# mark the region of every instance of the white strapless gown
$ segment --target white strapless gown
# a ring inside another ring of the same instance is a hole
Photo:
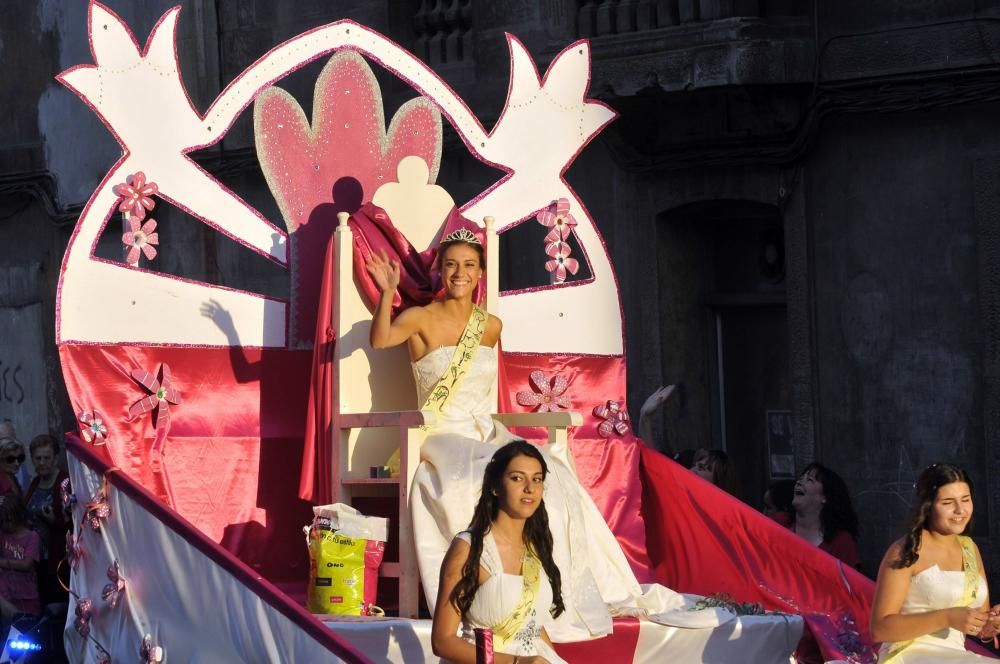
[[[907,594],[900,613],[909,614],[959,606],[965,586],[965,576],[963,571],[942,571],[936,564],[912,577]],[[905,664],[994,663],[998,660],[981,656],[965,650],[965,635],[956,629],[948,628],[942,631],[918,637],[891,660],[892,664]],[[976,603],[981,603],[987,595],[987,585],[985,579],[980,575]],[[878,662],[883,662],[894,644],[888,642],[882,646]]]
[[[567,642],[584,640],[612,633],[612,615],[630,615],[677,627],[715,627],[735,617],[723,609],[691,610],[695,600],[659,585],[640,586],[620,546],[589,495],[578,482],[569,451],[565,445],[546,445],[541,448],[549,469],[544,496],[554,543],[554,560],[561,571],[565,613],[545,628],[554,642]],[[441,562],[455,534],[468,529],[479,494],[485,466],[497,448],[515,437],[491,418],[490,389],[496,379],[497,359],[494,348],[480,347],[459,390],[424,441],[411,495],[411,511],[421,579],[431,612],[436,600]],[[412,364],[420,403],[449,365],[455,347],[441,347]]]

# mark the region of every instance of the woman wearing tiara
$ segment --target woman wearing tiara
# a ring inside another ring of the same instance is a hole
[[[380,292],[370,332],[371,346],[379,349],[407,343],[422,410],[433,410],[438,421],[427,433],[411,493],[411,508],[421,580],[430,605],[437,596],[440,566],[455,535],[469,527],[487,463],[499,446],[515,438],[491,418],[490,391],[495,382],[498,364],[496,347],[503,326],[500,320],[474,304],[474,294],[484,272],[483,245],[473,232],[463,228],[442,238],[438,256],[444,298],[427,305],[410,307],[391,320],[393,297],[400,280],[400,264],[374,252],[365,267]],[[693,601],[662,586],[640,587],[618,543],[593,502],[576,478],[567,448],[563,446],[545,446],[542,450],[550,473],[544,490],[553,539],[553,558],[562,572],[565,612],[547,628],[554,641],[578,641],[611,633],[611,615],[637,615],[663,624],[687,627],[713,627],[733,617],[722,609],[691,610]]]

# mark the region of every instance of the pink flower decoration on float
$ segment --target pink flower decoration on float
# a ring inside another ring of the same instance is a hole
[[[67,531],[66,536],[66,557],[68,562],[72,569],[76,569],[76,567],[83,554],[82,548],[77,538],[73,536],[72,531]]]
[[[78,415],[78,420],[83,426],[81,429],[81,436],[85,442],[90,443],[96,446],[104,445],[107,437],[108,430],[99,412],[96,409],[90,412],[84,411]]]
[[[114,186],[113,190],[122,200],[118,207],[119,211],[126,213],[140,221],[146,216],[147,210],[152,210],[156,204],[151,197],[158,193],[158,186],[152,182],[147,183],[145,174],[140,171],[127,177],[125,182]]]
[[[610,438],[614,433],[619,436],[623,436],[629,432],[629,418],[627,412],[619,401],[608,400],[605,405],[599,405],[593,409],[593,414],[603,420],[598,427],[598,433],[605,438]]]
[[[578,224],[569,211],[570,204],[567,198],[560,198],[536,215],[537,221],[544,226],[552,228],[545,238],[547,242],[552,242],[558,239],[565,239],[571,234],[572,228]]]
[[[143,638],[139,652],[140,656],[145,664],[156,664],[163,661],[163,647],[154,644],[150,634],[146,634]]]
[[[108,568],[107,573],[110,583],[105,585],[102,591],[102,599],[110,604],[111,608],[115,608],[125,588],[125,581],[120,572],[120,567],[117,558]]]
[[[91,502],[87,505],[83,521],[95,531],[101,530],[102,521],[110,517],[111,510],[107,495],[106,489],[104,486],[95,493]]]
[[[71,491],[71,485],[70,480],[67,476],[60,484],[60,488],[62,503],[64,509],[72,509],[75,505],[77,501],[76,496]]]
[[[157,251],[153,245],[158,245],[158,233],[154,232],[157,224],[154,218],[150,218],[142,225],[139,218],[134,216],[129,218],[130,231],[125,232],[122,237],[123,244],[129,249],[125,260],[130,265],[137,265],[141,253],[145,255],[147,259],[152,260],[156,257]]]
[[[92,614],[93,605],[92,601],[86,598],[79,598],[76,604],[74,626],[75,630],[84,638],[88,638],[90,633],[90,625]]]
[[[529,379],[538,391],[519,391],[516,396],[517,402],[523,406],[538,406],[537,412],[556,412],[560,408],[566,409],[571,407],[571,399],[563,394],[568,386],[567,380],[559,375],[555,375],[550,381],[540,369],[530,372]]]
[[[575,275],[578,271],[579,267],[579,261],[570,257],[571,249],[567,243],[561,240],[558,240],[549,244],[546,248],[546,253],[553,258],[545,263],[545,269],[551,273],[555,272],[555,282],[560,283],[565,282],[567,275],[567,271]]]
[[[134,369],[130,376],[151,393],[132,405],[129,409],[129,420],[148,412],[153,412],[155,416],[155,437],[152,449],[155,458],[162,454],[162,449],[169,431],[171,421],[169,408],[170,404],[179,405],[182,400],[181,394],[176,388],[172,387],[171,373],[168,365],[164,362],[160,366],[157,378],[143,369]]]

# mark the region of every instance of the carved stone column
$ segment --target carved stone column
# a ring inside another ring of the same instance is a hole
[[[810,234],[806,214],[804,183],[788,181],[801,178],[787,171],[783,179],[779,196],[784,202],[784,235],[785,239],[787,311],[789,328],[789,362],[792,394],[793,434],[796,467],[801,468],[816,459],[816,413],[814,379],[812,313],[812,282],[809,255]]]
[[[1000,156],[978,158],[974,163],[975,210],[979,264],[979,296],[982,330],[983,403],[984,471],[986,486],[976,492],[978,530],[981,535],[984,524],[990,546],[983,547],[980,540],[981,551],[988,569],[996,569],[1000,561],[1000,548],[994,544],[995,534],[990,526],[1000,510],[1000,421]],[[979,516],[984,506],[989,514]]]

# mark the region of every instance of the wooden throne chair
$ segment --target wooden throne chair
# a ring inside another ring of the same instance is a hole
[[[419,461],[423,432],[419,427],[435,424],[435,413],[419,410],[406,344],[391,349],[373,350],[368,343],[372,312],[355,280],[353,237],[346,212],[341,212],[334,238],[334,267],[336,288],[332,319],[336,336],[331,441],[335,462],[331,470],[334,501],[350,504],[354,497],[392,495],[398,500],[399,520],[391,529],[399,532],[399,561],[382,562],[380,576],[399,579],[399,616],[417,618],[419,611],[419,577],[408,505],[413,478]],[[419,157],[405,157],[398,166],[398,181],[378,188],[372,202],[383,209],[419,252],[436,241],[454,202],[442,187],[427,184],[427,167]],[[535,427],[548,429],[548,443],[567,442],[568,427],[581,425],[583,418],[578,412],[494,414],[494,419],[508,427]],[[491,216],[484,219],[487,268],[485,306],[488,312],[498,312],[499,286],[499,244]],[[399,477],[371,477],[370,468],[383,466],[397,448],[400,453]],[[496,384],[491,392],[495,413],[498,401]]]

